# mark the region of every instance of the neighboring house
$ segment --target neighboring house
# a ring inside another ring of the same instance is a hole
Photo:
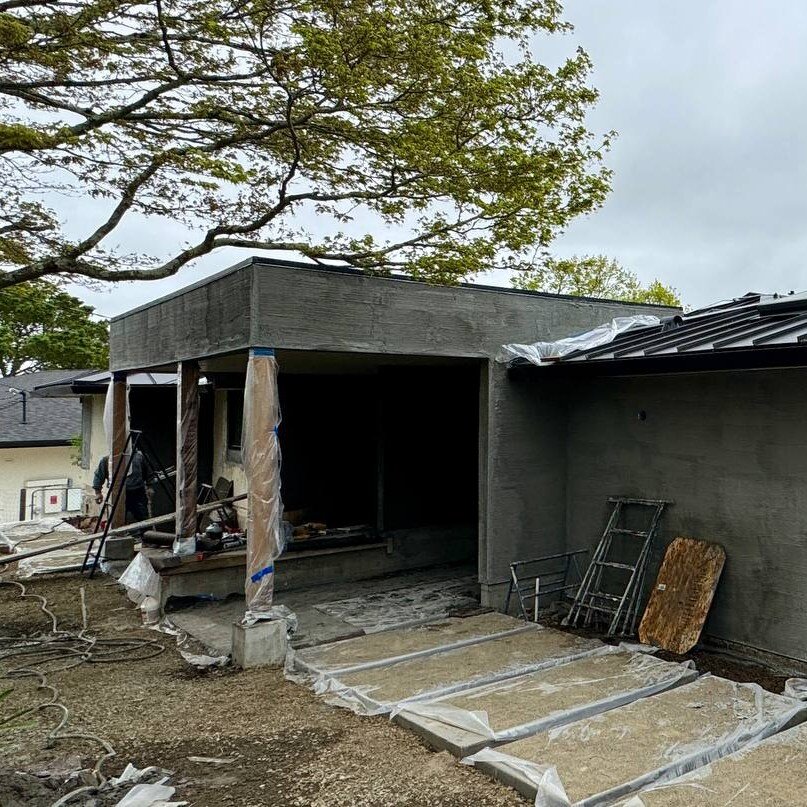
[[[91,472],[79,444],[82,431],[82,408],[79,401],[67,399],[52,400],[41,397],[35,389],[38,385],[58,382],[91,372],[87,370],[53,370],[0,379],[0,523],[69,511],[79,512],[82,504],[81,489],[90,480]]]

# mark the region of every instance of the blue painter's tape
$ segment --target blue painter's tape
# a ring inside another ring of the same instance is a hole
[[[257,572],[251,576],[251,582],[256,583],[260,581],[263,577],[274,572],[274,567],[272,563]]]
[[[250,349],[250,353],[254,356],[275,356],[275,351],[271,348],[263,348],[255,347]]]

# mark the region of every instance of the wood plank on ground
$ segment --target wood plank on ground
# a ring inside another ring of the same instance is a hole
[[[639,629],[639,637],[641,641],[677,654],[684,654],[693,648],[697,643],[707,617],[726,558],[725,551],[720,545],[693,538],[679,537],[674,539],[667,549]]]

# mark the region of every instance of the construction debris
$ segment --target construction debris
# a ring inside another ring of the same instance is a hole
[[[0,565],[17,562],[32,557],[60,550],[91,543],[104,537],[104,532],[86,535],[38,549],[10,555],[0,555]],[[175,513],[169,513],[161,516],[157,516],[143,521],[108,530],[106,536],[123,535],[176,520]],[[246,493],[210,504],[200,506],[197,511],[199,514],[213,511],[225,504],[229,504],[246,499]]]
[[[668,546],[639,629],[639,637],[641,641],[680,655],[686,653],[696,645],[703,629],[726,558],[725,550],[720,545],[692,538],[678,537]]]

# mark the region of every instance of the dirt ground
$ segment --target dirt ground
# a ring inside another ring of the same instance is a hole
[[[71,574],[25,582],[29,593],[45,595],[65,631],[81,628],[79,586],[86,586],[90,633],[101,637],[157,639],[166,648],[159,656],[139,661],[86,664],[48,676],[71,715],[66,731],[97,734],[112,744],[117,754],[104,765],[106,775],[118,775],[130,761],[140,768],[154,764],[174,772],[171,783],[178,788],[174,798],[201,807],[292,805],[378,807],[393,805],[471,807],[494,807],[525,804],[515,792],[456,762],[449,754],[429,751],[415,736],[383,717],[365,718],[327,705],[303,687],[286,681],[278,670],[235,671],[231,667],[199,673],[180,657],[172,637],[141,628],[139,613],[108,578],[85,580]],[[70,738],[47,747],[46,731],[58,723],[59,713],[50,709],[0,727],[0,803],[5,807],[46,807],[76,784],[63,785],[67,773],[79,767],[91,767],[102,750],[94,740]],[[21,599],[18,589],[0,585],[0,635],[30,636],[49,629],[49,621],[33,599]],[[0,693],[13,686],[11,693],[0,700],[0,720],[48,697],[31,679],[0,680]],[[192,757],[217,758],[221,762],[193,761]]]

